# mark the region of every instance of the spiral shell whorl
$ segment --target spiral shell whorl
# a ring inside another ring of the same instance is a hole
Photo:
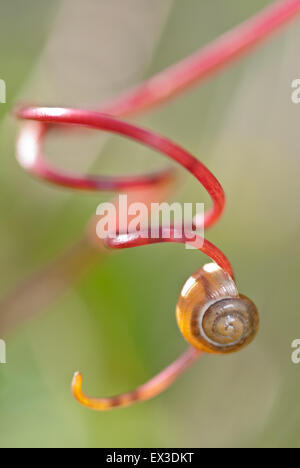
[[[257,309],[250,299],[238,293],[236,286],[230,275],[215,264],[211,263],[206,265],[189,278],[182,289],[177,306],[177,319],[180,330],[189,343],[198,349],[212,353],[228,353],[237,351],[251,342],[257,332],[259,322]]]

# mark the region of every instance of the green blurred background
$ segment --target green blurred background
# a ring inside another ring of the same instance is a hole
[[[261,314],[261,330],[255,342],[241,353],[226,357],[207,356],[200,360],[167,391],[149,402],[106,413],[94,413],[76,404],[70,392],[70,382],[74,371],[80,369],[84,372],[86,392],[96,396],[105,396],[132,389],[159,371],[187,347],[177,328],[174,311],[178,294],[184,281],[207,260],[202,254],[173,245],[152,246],[121,251],[96,264],[80,282],[7,336],[7,365],[0,365],[0,447],[300,447],[300,409],[298,393],[300,367],[291,363],[291,342],[300,336],[300,316],[298,302],[299,258],[299,132],[300,106],[291,103],[291,81],[300,76],[299,57],[300,28],[298,20],[230,68],[163,107],[134,120],[172,138],[198,156],[216,175],[224,186],[228,201],[226,213],[221,222],[205,236],[220,247],[232,261],[240,290],[254,300]],[[7,104],[0,104],[0,201],[1,215],[0,244],[0,293],[3,297],[25,278],[40,268],[80,236],[86,223],[101,201],[109,199],[109,195],[77,193],[49,186],[33,179],[20,169],[15,159],[15,146],[18,124],[11,116],[13,105],[24,101],[47,105],[96,106],[110,96],[173,63],[270,3],[265,0],[188,0],[85,0],[26,0],[0,1],[0,77],[7,83]],[[160,166],[166,162],[152,152],[130,142],[93,133],[89,135],[56,135],[47,144],[52,159],[63,167],[109,174],[119,172],[128,173]],[[174,198],[179,201],[209,202],[203,189],[182,171],[181,186]],[[37,283],[28,296],[38,294]]]

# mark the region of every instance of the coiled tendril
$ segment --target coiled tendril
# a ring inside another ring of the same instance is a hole
[[[20,107],[14,112],[18,118],[29,121],[24,123],[19,136],[17,153],[19,162],[24,169],[39,178],[60,186],[81,190],[104,191],[116,191],[152,187],[172,178],[172,169],[150,174],[128,177],[114,177],[88,176],[66,173],[50,165],[46,160],[42,151],[43,142],[48,131],[59,125],[83,126],[121,135],[141,143],[167,156],[189,171],[206,189],[212,200],[212,207],[205,213],[204,224],[205,228],[211,227],[221,217],[225,204],[225,194],[219,182],[206,166],[184,149],[170,140],[151,131],[121,120],[117,117],[131,115],[159,104],[173,97],[194,83],[219,70],[265,38],[276,29],[300,12],[300,0],[279,0],[256,15],[187,58],[165,70],[138,86],[128,91],[111,102],[101,107],[100,112],[63,108],[37,107]],[[183,355],[155,377],[134,391],[110,398],[90,398],[82,393],[82,377],[80,373],[75,374],[72,385],[74,395],[80,403],[93,409],[104,410],[114,407],[128,405],[134,402],[149,399],[161,392],[167,387],[193,362],[201,355],[201,351],[191,346]],[[189,243],[191,238],[184,235],[179,237],[174,226],[168,236],[164,236],[164,228],[161,227],[158,238],[151,238],[150,234],[141,236],[129,234],[106,239],[106,245],[112,248],[123,248],[139,246],[151,243],[166,242]],[[200,249],[233,278],[233,272],[230,262],[220,250],[205,239],[201,244]]]

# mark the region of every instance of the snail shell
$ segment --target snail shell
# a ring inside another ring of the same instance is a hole
[[[210,353],[229,353],[237,351],[249,344],[254,338],[258,330],[259,324],[259,319],[256,307],[250,299],[238,293],[235,283],[227,272],[213,262],[204,266],[187,280],[182,289],[177,305],[176,315],[179,327],[183,335],[190,344],[200,350]]]

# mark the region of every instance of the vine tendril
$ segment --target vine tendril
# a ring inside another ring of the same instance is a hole
[[[48,131],[60,125],[83,126],[119,134],[143,144],[167,156],[189,171],[206,189],[212,200],[212,207],[205,213],[204,224],[205,228],[211,227],[218,221],[223,212],[225,204],[225,196],[222,186],[206,166],[187,151],[168,139],[151,131],[124,121],[118,118],[144,111],[173,97],[193,84],[220,70],[264,39],[300,12],[300,0],[281,0],[275,2],[253,17],[180,62],[172,66],[101,107],[100,112],[65,108],[37,107],[20,107],[14,112],[18,118],[29,121],[23,124],[18,142],[18,161],[25,170],[37,177],[60,186],[81,190],[94,190],[117,191],[153,187],[173,177],[173,170],[169,169],[150,174],[126,177],[83,176],[64,172],[54,167],[46,161],[42,151],[43,142]],[[90,398],[82,393],[82,377],[80,373],[75,374],[72,385],[73,394],[78,401],[87,407],[98,410],[103,410],[126,405],[151,398],[164,390],[191,364],[203,353],[191,346],[187,351],[162,372],[134,391],[110,398]],[[171,228],[171,235],[166,239],[161,226],[159,236],[155,239],[146,234],[141,237],[129,233],[106,239],[105,244],[112,248],[126,248],[161,242],[174,242],[185,243],[189,240],[184,236],[175,236],[176,227]],[[200,249],[232,277],[233,273],[231,263],[220,250],[208,241],[204,240]]]

